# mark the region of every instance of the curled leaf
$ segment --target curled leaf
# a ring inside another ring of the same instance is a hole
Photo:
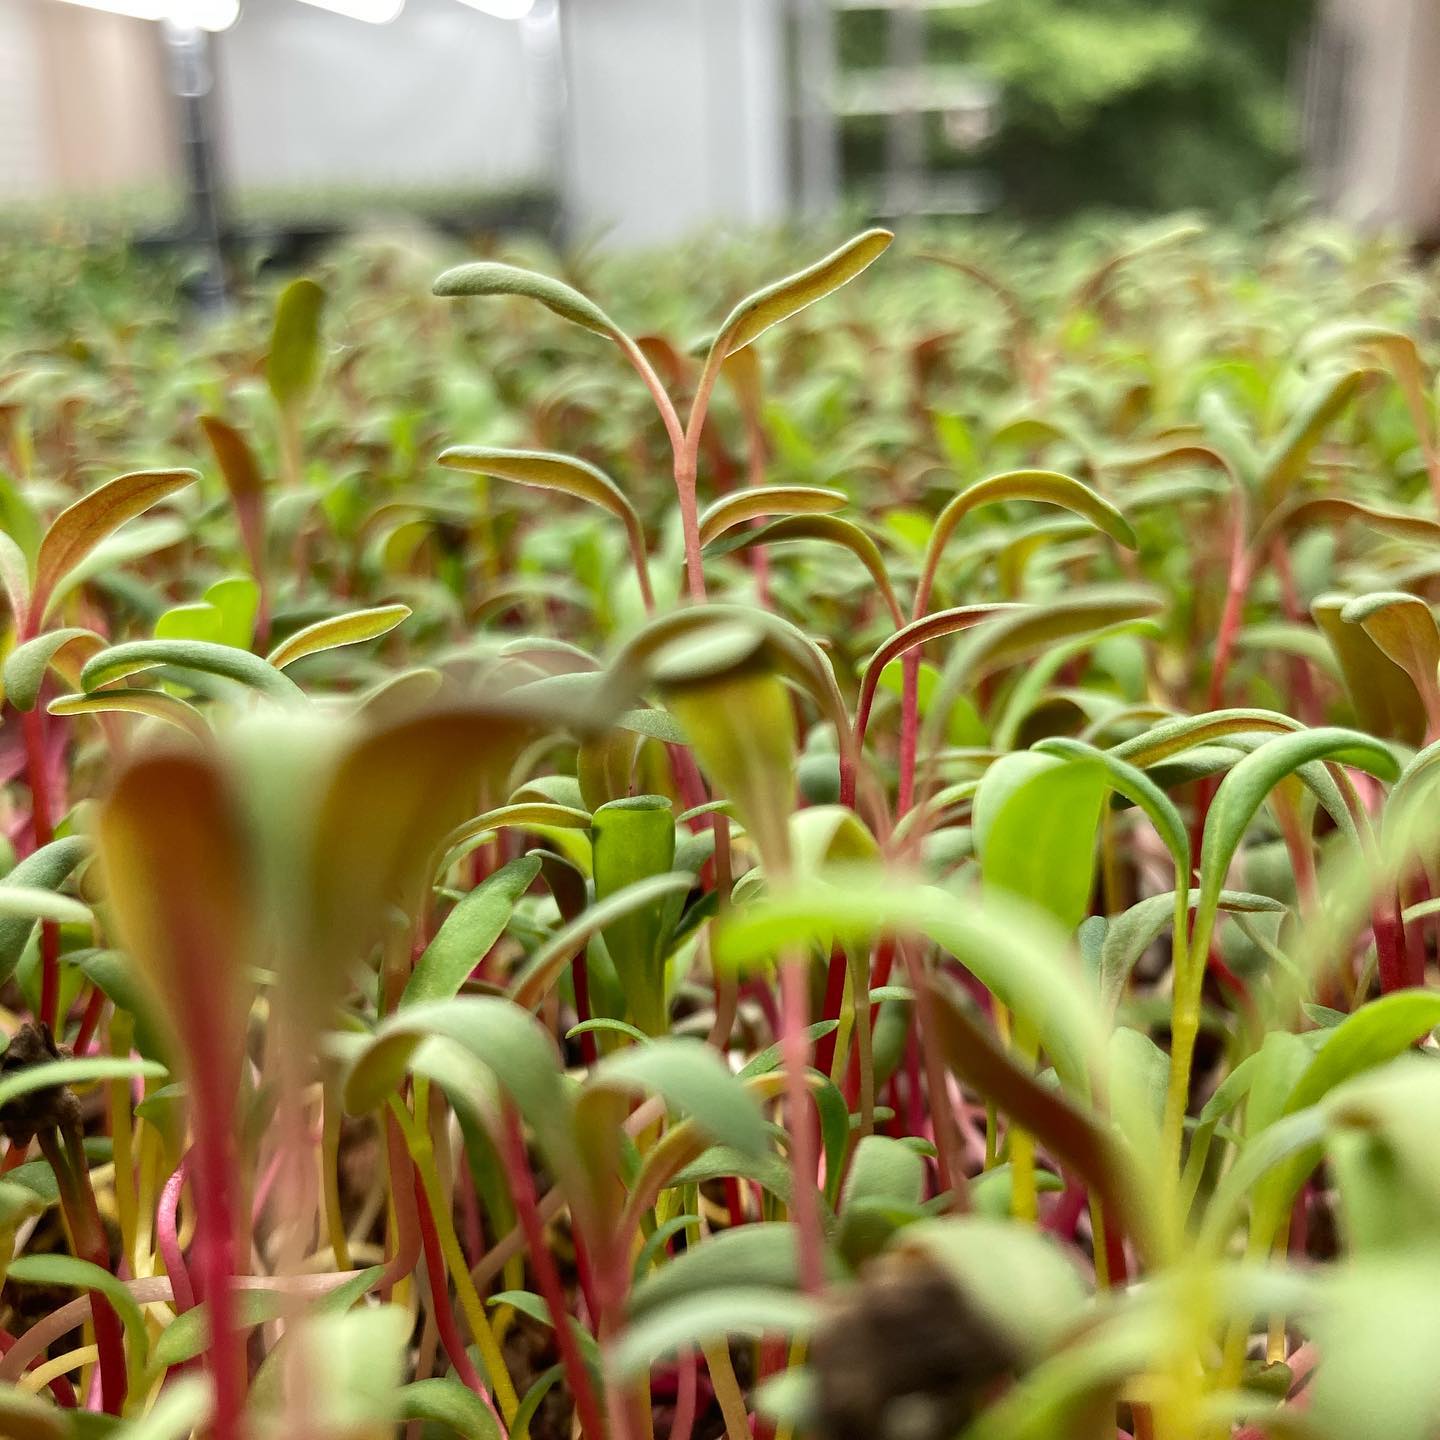
[[[826,296],[862,272],[889,246],[894,237],[889,230],[874,228],[854,237],[829,255],[801,271],[761,289],[737,305],[720,328],[711,352],[723,358],[751,343],[768,329]]]

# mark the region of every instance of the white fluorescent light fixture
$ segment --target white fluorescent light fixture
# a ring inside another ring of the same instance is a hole
[[[405,0],[302,0],[302,2],[356,21],[377,25],[389,23],[397,18],[403,9]]]
[[[226,30],[234,24],[239,14],[239,0],[64,0],[63,2],[123,17],[154,22],[168,21],[182,26],[199,28],[213,33]]]
[[[526,19],[535,8],[535,0],[461,0],[461,2],[491,17],[503,20],[517,21]]]

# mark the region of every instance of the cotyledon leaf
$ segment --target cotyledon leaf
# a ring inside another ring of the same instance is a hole
[[[81,673],[81,684],[87,692],[145,670],[168,666],[216,675],[245,684],[276,699],[291,703],[304,700],[304,694],[295,683],[268,661],[235,647],[204,641],[161,640],[137,640],[119,644],[102,651],[87,662]]]
[[[18,710],[27,711],[35,708],[47,671],[63,652],[70,651],[85,659],[104,648],[106,642],[93,631],[79,627],[65,627],[48,631],[16,646],[5,659],[3,670],[4,697]]]
[[[528,854],[507,863],[464,896],[446,918],[416,964],[399,1002],[400,1010],[420,1002],[447,999],[459,993],[462,984],[506,928],[515,905],[540,873],[540,859]]]
[[[442,273],[433,284],[432,293],[445,297],[516,295],[536,300],[557,315],[592,332],[614,339],[619,335],[618,327],[595,303],[565,283],[530,270],[495,262],[477,262],[454,267]]]
[[[1177,911],[1175,893],[1163,893],[1146,897],[1111,919],[1106,929],[1100,953],[1100,984],[1102,1001],[1112,1014],[1122,997],[1128,977],[1144,951],[1158,938]],[[1217,902],[1220,910],[1248,914],[1285,913],[1286,907],[1282,902],[1268,897],[1224,889]],[[1200,891],[1193,889],[1188,892],[1188,908],[1192,909],[1199,903]]]
[[[680,871],[645,878],[625,887],[586,909],[573,921],[558,932],[535,954],[515,981],[511,992],[515,1003],[527,1010],[533,1010],[557,980],[564,969],[594,936],[607,926],[629,914],[661,902],[667,897],[688,892],[695,885],[695,876],[688,871]]]
[[[584,500],[616,516],[633,532],[640,532],[640,521],[634,507],[612,478],[587,461],[553,452],[510,450],[476,446],[454,446],[442,451],[438,458],[439,463],[450,468],[497,477],[536,488],[567,494]]]
[[[305,657],[323,651],[373,640],[388,633],[410,616],[412,612],[409,606],[402,604],[389,604],[326,618],[305,627],[290,636],[273,649],[266,658],[268,664],[279,670]]]
[[[57,889],[83,859],[92,852],[88,837],[68,836],[45,845],[20,861],[5,878],[7,884],[17,887]],[[0,915],[0,983],[12,974],[26,946],[35,923],[33,915]]]
[[[1308,762],[1322,759],[1359,768],[1384,781],[1393,781],[1399,775],[1399,761],[1386,744],[1355,731],[1331,726],[1279,735],[1262,744],[1235,765],[1222,781],[1212,802],[1205,825],[1200,860],[1201,899],[1194,941],[1196,954],[1208,943],[1211,915],[1223,887],[1224,879],[1249,823],[1276,784]]]
[[[1347,624],[1359,624],[1389,660],[1404,670],[1414,684],[1434,724],[1440,713],[1440,683],[1437,679],[1437,669],[1440,665],[1440,632],[1428,604],[1420,597],[1404,592],[1385,591],[1360,596],[1348,602],[1340,612],[1340,619]]]
[[[47,708],[50,714],[65,716],[107,713],[131,713],[162,721],[186,732],[199,739],[207,739],[211,733],[209,725],[198,709],[185,701],[162,690],[119,688],[99,691],[89,695],[82,694],[62,695],[51,701]]]
[[[709,544],[733,527],[764,516],[824,513],[839,509],[849,502],[843,491],[800,485],[755,486],[725,495],[710,504],[699,518],[699,538],[702,546]]]
[[[804,890],[775,891],[755,903],[734,909],[717,931],[713,944],[715,963],[726,966],[772,957],[790,946],[860,942],[885,932],[925,936],[957,958],[1013,1012],[1034,1023],[1041,1040],[1065,1081],[1085,1090],[1089,1070],[1104,1050],[1104,1028],[1096,1005],[1068,951],[1065,935],[1048,917],[1002,895],[963,899],[938,888],[887,877],[877,870],[837,868],[824,877],[808,878]]]
[[[891,244],[893,233],[880,227],[856,235],[830,254],[802,270],[761,289],[740,302],[723,323],[711,348],[711,355],[723,358],[751,343],[768,329],[823,298],[861,273]]]
[[[0,1106],[6,1105],[20,1096],[57,1086],[78,1084],[93,1080],[109,1079],[158,1078],[167,1074],[166,1068],[157,1062],[134,1057],[100,1055],[52,1061],[15,1071],[0,1079]]]
[[[188,469],[138,471],[123,474],[78,499],[55,518],[40,544],[29,608],[31,616],[43,616],[59,582],[104,539],[125,522],[143,513],[150,506],[199,479],[198,473]]]
[[[319,324],[326,293],[315,281],[301,276],[289,283],[281,293],[277,302],[266,369],[266,379],[273,397],[282,410],[292,410],[303,402],[313,388],[319,370],[320,356]]]
[[[727,1068],[716,1050],[698,1039],[664,1037],[644,1046],[629,1047],[602,1058],[590,1071],[585,1090],[605,1089],[661,1095],[669,1105],[691,1116],[715,1140],[750,1156],[765,1154],[770,1138],[759,1104],[744,1084]]]

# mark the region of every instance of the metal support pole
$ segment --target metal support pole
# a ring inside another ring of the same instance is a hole
[[[176,100],[187,192],[185,236],[203,259],[197,299],[201,309],[209,314],[223,311],[227,300],[223,251],[220,192],[208,103],[213,79],[208,56],[208,36],[201,28],[166,19],[163,23],[172,93]]]

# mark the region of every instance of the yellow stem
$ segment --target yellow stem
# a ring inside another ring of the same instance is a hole
[[[507,1369],[500,1345],[471,1277],[453,1223],[450,1199],[443,1191],[436,1168],[433,1143],[423,1121],[411,1115],[400,1105],[395,1110],[426,1194],[444,1260],[454,1282],[458,1299],[494,1389],[496,1401],[508,1425],[513,1419],[520,1403]],[[425,1087],[417,1083],[416,1105],[423,1109],[425,1097],[421,1092]],[[563,1317],[556,1317],[557,1323],[565,1323]]]

